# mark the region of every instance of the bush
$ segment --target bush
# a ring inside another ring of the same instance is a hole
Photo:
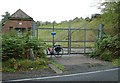
[[[110,51],[108,50],[104,51],[103,53],[101,53],[99,57],[101,57],[99,58],[105,61],[111,61],[112,60],[112,56]]]
[[[98,57],[103,60],[112,61],[114,59],[116,59],[120,57],[119,52],[120,54],[120,43],[118,35],[114,36],[113,37],[111,36],[105,36],[101,39],[96,42],[95,49],[90,55],[92,57]]]
[[[14,31],[11,32],[7,33],[4,33],[2,36],[2,59],[3,61],[13,58],[17,59],[26,58],[30,58],[30,49],[34,49],[33,50],[35,57],[45,57],[45,55],[43,51],[44,48],[40,46],[42,46],[41,42],[35,37],[29,35],[31,34],[29,32],[25,33],[21,36],[17,35],[18,34]]]

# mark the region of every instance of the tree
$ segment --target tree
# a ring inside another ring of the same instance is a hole
[[[5,12],[5,13],[6,14],[1,16],[3,17],[1,21],[2,21],[3,24],[7,19],[8,21],[9,16],[10,18],[10,13],[9,12]]]
[[[41,26],[42,23],[39,21],[37,21],[36,24],[37,27]]]
[[[104,24],[112,24],[112,30],[113,28],[112,32],[114,29],[114,34],[117,34],[120,33],[120,1],[119,0],[115,0],[109,1],[111,0],[107,0],[103,3],[102,4],[101,6],[104,6],[103,10],[102,8],[101,10],[103,14],[102,16]],[[117,32],[118,33],[116,33],[116,32]]]
[[[80,21],[84,20],[83,19],[83,17],[80,17]]]
[[[91,19],[97,18],[101,18],[101,14],[92,14]]]
[[[120,37],[120,1],[116,4],[115,11],[118,17],[117,20],[118,24],[117,29],[118,27],[118,34],[119,32],[118,36]],[[120,42],[120,39],[119,40]]]
[[[90,22],[92,20],[88,17],[86,17],[85,20]]]
[[[75,22],[79,22],[81,20],[77,17],[72,20]]]

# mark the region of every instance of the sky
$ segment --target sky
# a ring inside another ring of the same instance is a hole
[[[7,10],[10,14],[12,14],[19,9],[21,9],[30,16],[36,21],[43,21],[43,22],[47,21],[54,22],[52,21],[60,22],[62,21],[74,19],[75,17],[79,17],[79,18],[81,17],[86,18],[84,17],[89,17],[92,15],[90,14],[100,13],[100,11],[97,6],[99,5],[97,4],[103,0],[0,0],[0,20],[2,19],[1,15],[4,15]]]

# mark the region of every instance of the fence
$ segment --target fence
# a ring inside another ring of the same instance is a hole
[[[35,36],[36,36],[41,39],[47,44],[52,45],[50,46],[54,46],[54,44],[58,45],[58,44],[62,45],[62,46],[64,49],[64,54],[73,54],[73,53],[77,54],[84,53],[88,53],[90,52],[93,47],[94,49],[94,44],[97,39],[102,37],[102,35],[103,27],[101,23],[99,27],[100,28],[91,28],[93,29],[89,28],[71,28],[70,24],[69,23],[69,28],[55,28],[53,23],[53,28],[36,28]],[[51,35],[51,32],[56,32],[56,35]]]

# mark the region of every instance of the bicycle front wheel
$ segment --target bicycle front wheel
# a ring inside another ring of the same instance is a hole
[[[60,52],[57,52],[53,55],[57,58],[58,58],[62,57],[63,53],[64,53],[63,48],[62,48]]]

